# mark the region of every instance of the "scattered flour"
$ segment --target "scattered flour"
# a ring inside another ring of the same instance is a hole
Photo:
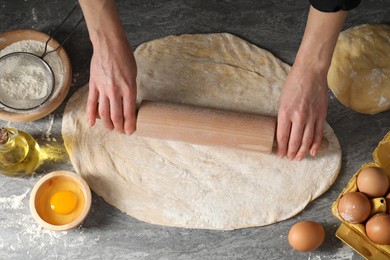
[[[357,71],[351,68],[350,75],[351,78],[354,79],[355,79],[357,75]]]
[[[46,85],[47,77],[46,70],[33,64],[26,62],[25,58],[22,59],[15,57],[4,60],[6,64],[2,64],[0,72],[0,83],[2,87],[2,96],[7,96],[10,98],[14,98],[16,103],[19,99],[23,101],[21,106],[19,101],[17,108],[28,108],[32,106],[30,102],[38,102],[34,99],[46,98],[51,85]],[[23,40],[14,43],[6,47],[0,51],[0,57],[13,52],[28,52],[40,56],[44,53],[45,43],[34,40]],[[44,60],[49,64],[53,71],[55,80],[54,89],[50,99],[55,98],[59,93],[64,80],[65,70],[60,57],[56,51],[45,56]],[[48,46],[48,52],[54,48]],[[10,110],[1,105],[0,106],[5,110]],[[47,84],[51,84],[50,80]]]
[[[32,8],[32,17],[34,22],[37,22],[38,18],[37,19],[36,9],[34,8]]]
[[[382,95],[379,100],[378,106],[381,107],[390,105],[389,104],[389,102],[386,97]]]
[[[13,195],[10,197],[0,197],[0,209],[4,210],[5,209],[16,209],[24,207],[23,203],[23,199],[26,198],[27,195],[30,190],[27,190],[26,192],[20,195]]]
[[[57,140],[53,137],[51,137],[51,133],[52,127],[54,123],[54,116],[55,115],[51,114],[49,116],[49,123],[48,128],[45,132],[44,135],[47,141],[55,141]]]
[[[9,197],[0,197],[0,210],[3,212],[8,211],[8,214],[0,214],[0,231],[1,229],[3,234],[5,229],[8,234],[14,234],[11,236],[0,236],[0,257],[1,255],[1,250],[9,251],[7,252],[26,250],[26,246],[36,253],[39,252],[44,255],[48,254],[55,255],[57,247],[76,248],[87,242],[87,237],[84,233],[84,229],[81,226],[71,232],[65,231],[60,232],[52,231],[43,228],[35,222],[30,213],[28,205],[30,189],[27,189],[25,192],[19,195],[13,195]],[[88,240],[94,244],[98,243],[100,236],[99,236],[93,241]],[[71,239],[65,239],[65,236],[71,236]],[[30,254],[31,252],[26,253]]]
[[[332,258],[332,259],[343,260],[352,260],[355,254],[356,254],[350,247],[343,243],[342,246],[343,247],[337,248],[337,250],[333,253]],[[322,259],[320,255],[315,254],[315,252],[311,252],[313,253],[309,253],[309,255],[308,260],[320,260]],[[327,256],[326,259],[328,259]]]
[[[354,258],[355,253],[349,246],[343,243],[343,245],[342,247],[337,249],[337,250],[333,255],[334,259],[345,260],[350,260]]]

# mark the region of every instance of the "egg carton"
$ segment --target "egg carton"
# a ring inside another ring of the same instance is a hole
[[[338,205],[340,200],[343,195],[349,192],[353,192],[358,190],[357,185],[357,177],[361,170],[367,167],[374,166],[384,169],[390,178],[390,132],[380,141],[373,154],[373,162],[364,163],[358,171],[354,175],[332,206],[332,214],[342,221],[342,223],[336,232],[336,236],[345,243],[351,247],[365,258],[379,260],[386,259],[386,260],[390,259],[390,245],[380,245],[373,242],[366,236],[364,225],[362,224],[352,224],[342,219],[338,211]],[[372,208],[374,212],[386,210],[386,199],[382,198],[372,199]]]

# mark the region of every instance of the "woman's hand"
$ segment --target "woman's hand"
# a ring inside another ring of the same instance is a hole
[[[136,99],[136,76],[137,72],[135,59],[130,45],[127,40],[125,31],[120,19],[114,0],[79,0],[87,25],[94,51],[91,61],[88,102],[87,105],[87,114],[88,120],[91,126],[95,124],[97,116],[100,116],[106,128],[112,130],[114,129],[119,132],[129,134],[133,133],[135,129]]]
[[[327,83],[326,74],[317,72],[313,67],[309,68],[302,68],[298,66],[293,67],[289,74],[282,90],[278,115],[277,136],[278,151],[277,154],[281,157],[287,156],[288,159],[302,160],[309,151],[312,156],[316,155],[321,143],[323,132],[323,128],[327,113],[328,99]]]
[[[325,120],[327,112],[328,96],[327,75],[338,36],[348,12],[342,11],[331,13],[321,12],[310,6],[308,18],[304,35],[293,66],[289,74],[282,90],[278,115],[277,138],[278,156],[282,157],[287,156],[290,160],[295,159],[300,160],[304,158],[309,151],[312,156],[316,155],[322,140],[323,130]]]
[[[121,133],[125,133],[129,135],[133,133],[135,129],[136,99],[136,74],[137,72],[135,60],[130,46],[126,40],[115,46],[109,46],[94,48],[94,52],[91,61],[88,102],[87,105],[87,115],[90,125],[93,126],[98,115],[103,122],[105,127],[110,130],[114,129]],[[107,45],[111,44],[108,41]]]

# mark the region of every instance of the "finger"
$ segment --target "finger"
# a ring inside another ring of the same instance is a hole
[[[112,130],[114,127],[110,117],[110,108],[109,99],[105,96],[100,96],[98,109],[100,117],[102,120],[104,125],[107,129]]]
[[[291,131],[290,138],[288,142],[287,155],[288,159],[293,160],[295,157],[301,145],[302,141],[304,126],[304,124],[299,122],[300,123],[293,122],[291,127]]]
[[[289,138],[290,138],[291,124],[290,120],[286,120],[282,117],[278,117],[277,132],[277,156],[282,157],[286,156]]]
[[[326,121],[319,119],[316,122],[314,130],[314,137],[313,142],[310,149],[310,153],[313,157],[317,155],[319,148],[320,148],[323,135],[324,123]]]
[[[135,101],[131,100],[131,98],[126,96],[123,100],[123,104],[124,124],[124,130],[127,135],[131,135],[135,130],[136,118],[135,116],[136,112],[136,105]]]
[[[307,154],[313,142],[314,128],[314,123],[309,123],[308,125],[307,123],[304,129],[301,145],[295,157],[296,160],[302,160]]]
[[[123,116],[123,111],[122,98],[117,98],[115,99],[111,99],[110,102],[110,117],[114,127],[116,131],[121,132],[119,133],[124,133],[124,129],[123,122],[124,121]]]
[[[91,85],[90,84],[87,102],[87,116],[90,126],[92,126],[95,124],[97,116],[98,102],[99,94],[95,86]]]

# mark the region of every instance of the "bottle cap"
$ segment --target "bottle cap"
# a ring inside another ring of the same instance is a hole
[[[0,144],[5,144],[8,140],[9,134],[7,129],[3,127],[0,127]]]

